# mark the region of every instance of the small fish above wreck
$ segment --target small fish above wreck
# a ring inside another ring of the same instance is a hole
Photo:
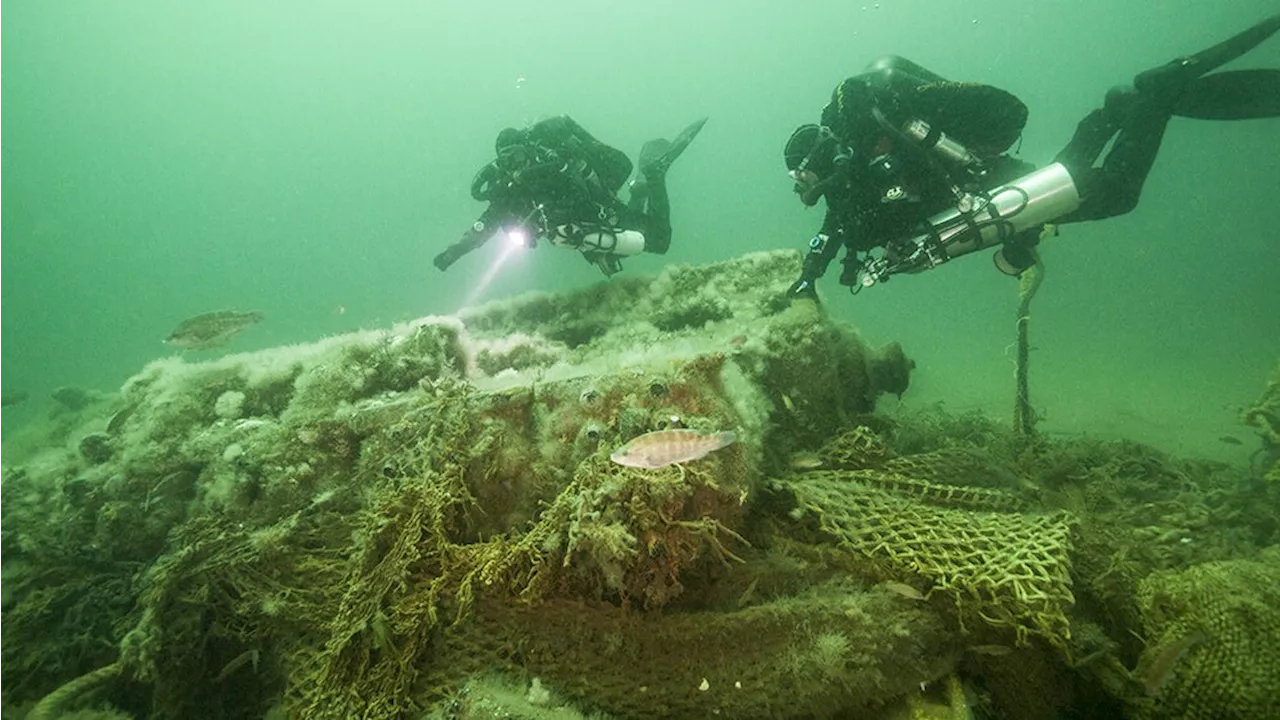
[[[187,319],[181,322],[165,341],[168,344],[187,350],[200,350],[221,346],[244,329],[265,319],[263,313],[256,311],[221,310],[202,314]]]
[[[708,433],[690,429],[671,429],[647,433],[634,438],[611,454],[610,459],[619,465],[642,468],[659,468],[674,464],[695,460],[735,442],[737,436],[731,431]]]

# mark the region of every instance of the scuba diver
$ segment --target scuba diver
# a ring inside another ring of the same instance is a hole
[[[621,270],[621,258],[643,252],[666,253],[671,239],[670,209],[665,179],[667,171],[703,127],[706,117],[688,126],[673,140],[657,139],[645,143],[640,152],[638,177],[630,183],[629,201],[623,204],[617,194],[632,173],[632,164],[626,154],[599,141],[567,115],[542,120],[525,129],[506,128],[499,133],[495,143],[497,158],[483,167],[472,180],[471,193],[475,199],[490,204],[462,238],[434,257],[434,265],[443,271],[467,253],[481,246],[499,232],[522,233],[522,242],[532,248],[540,237],[555,245],[576,249],[608,277]]]
[[[1004,153],[1019,139],[1028,114],[1026,106],[1012,94],[987,85],[951,82],[906,59],[888,55],[836,87],[818,125],[803,125],[790,136],[783,153],[796,192],[807,207],[825,197],[828,209],[820,231],[810,242],[799,279],[789,288],[789,295],[816,298],[814,286],[842,245],[846,250],[839,282],[855,292],[903,273],[919,273],[959,256],[999,245],[993,257],[998,270],[1015,277],[1036,263],[1035,247],[1046,225],[1102,219],[1127,213],[1135,207],[1172,116],[1219,120],[1280,117],[1280,69],[1211,72],[1248,51],[1280,29],[1278,14],[1213,47],[1136,75],[1131,87],[1112,88],[1102,107],[1087,114],[1053,164],[1039,170]],[[1110,142],[1111,148],[1098,168],[1094,165]]]

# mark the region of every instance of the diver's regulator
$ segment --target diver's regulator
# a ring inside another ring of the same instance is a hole
[[[1055,163],[989,191],[967,192],[960,195],[955,205],[924,220],[924,232],[886,243],[884,252],[880,256],[867,259],[862,266],[859,281],[863,288],[888,280],[894,274],[921,272],[965,254],[997,245],[1017,233],[1053,220],[1078,208],[1081,201],[1077,187],[1065,167],[1059,163]],[[1002,266],[1001,257],[996,257],[997,265]]]

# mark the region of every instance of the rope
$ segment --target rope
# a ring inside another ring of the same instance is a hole
[[[1016,325],[1017,331],[1015,372],[1016,394],[1014,412],[1014,430],[1024,438],[1030,438],[1034,433],[1035,411],[1030,402],[1028,373],[1029,355],[1029,346],[1028,333],[1030,304],[1044,279],[1045,269],[1040,257],[1036,253],[1034,266],[1023,272],[1019,286],[1019,300]]]

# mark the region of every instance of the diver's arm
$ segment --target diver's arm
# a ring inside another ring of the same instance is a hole
[[[816,280],[822,276],[842,245],[843,229],[829,210],[821,230],[809,242],[809,248],[803,259],[800,279],[793,283],[788,292],[789,295],[813,295]]]
[[[491,238],[507,215],[499,210],[492,203],[464,234],[460,239],[433,258],[433,264],[442,271],[446,270],[459,259],[466,254],[482,246]]]
[[[472,197],[476,200],[483,202],[488,202],[501,179],[502,173],[495,161],[486,165],[474,176],[470,190]]]

